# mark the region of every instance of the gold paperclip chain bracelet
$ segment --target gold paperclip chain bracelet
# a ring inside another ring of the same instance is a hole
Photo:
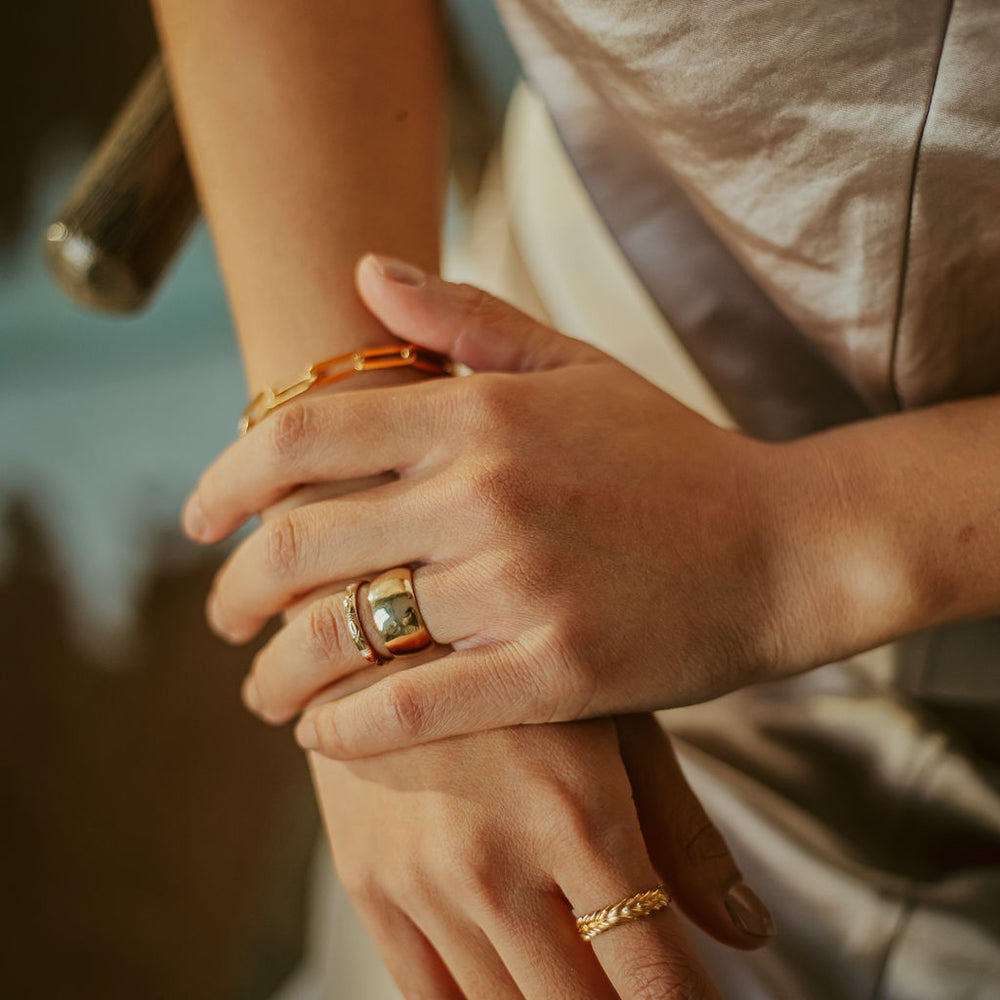
[[[312,365],[297,379],[277,389],[265,388],[253,398],[243,411],[239,423],[239,434],[244,435],[276,408],[314,387],[329,385],[361,372],[411,367],[417,370],[437,375],[450,375],[454,373],[451,359],[413,344],[401,344],[384,347],[362,349],[320,361]]]

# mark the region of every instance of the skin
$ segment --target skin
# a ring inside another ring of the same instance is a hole
[[[719,995],[688,942],[677,909],[717,940],[739,949],[763,947],[776,932],[766,907],[745,883],[723,839],[685,781],[666,735],[652,716],[641,715],[592,722],[496,730],[410,748],[366,760],[344,762],[308,755],[334,860],[342,882],[405,997],[585,1000],[684,998],[708,1000]],[[584,943],[575,933],[571,914],[589,912],[661,883],[669,887],[672,907]],[[342,484],[321,483],[298,491],[265,511],[265,521],[344,495]],[[287,609],[288,621],[308,620],[325,591],[319,590]],[[315,700],[336,696],[329,688]],[[370,489],[385,482],[367,479]]]
[[[717,995],[685,940],[673,908],[609,932],[585,947],[575,933],[571,910],[602,907],[668,878],[678,907],[723,942],[743,949],[762,946],[773,931],[763,907],[746,889],[728,852],[674,766],[667,742],[648,716],[625,719],[482,733],[350,764],[308,754],[316,790],[337,868],[406,997],[711,997]],[[159,0],[154,7],[185,142],[234,312],[250,390],[286,381],[313,360],[392,340],[383,322],[366,307],[354,289],[352,264],[372,243],[435,270],[441,205],[443,110],[438,5],[422,0],[389,0],[373,6],[326,0]],[[258,508],[265,523],[393,485],[385,475],[347,480],[318,479]],[[347,581],[329,575],[322,585],[286,604],[285,621],[309,620],[316,603]],[[366,376],[365,390],[412,385],[412,375]],[[357,386],[314,397],[347,400]]]
[[[237,643],[253,636],[265,620],[331,577],[364,578],[384,567],[415,564],[414,588],[430,633],[451,651],[427,663],[394,660],[393,669],[367,670],[344,631],[336,596],[278,634],[257,658],[244,690],[246,701],[265,720],[285,722],[325,688],[323,703],[306,712],[296,732],[302,744],[343,760],[486,728],[677,706],[826,663],[931,625],[1000,612],[1000,571],[992,555],[1000,539],[996,463],[983,463],[984,438],[995,437],[1000,399],[974,400],[866,422],[786,445],[768,445],[711,425],[603,353],[559,334],[477,289],[450,284],[395,262],[366,256],[357,269],[358,290],[369,307],[397,336],[452,355],[480,374],[407,388],[298,400],[282,408],[233,445],[206,471],[186,510],[186,528],[203,542],[223,538],[257,508],[314,479],[334,480],[390,471],[397,477],[375,491],[297,512],[259,529],[234,552],[216,579],[207,614],[218,633]]]
[[[688,946],[673,908],[583,943],[566,917],[568,904],[582,914],[622,897],[622,886],[654,886],[662,878],[670,884],[675,903],[710,932],[737,946],[764,942],[770,929],[765,920],[752,934],[736,931],[719,888],[739,883],[726,848],[683,781],[666,740],[654,720],[627,720],[624,758],[651,761],[637,766],[634,793],[619,752],[615,723],[607,721],[527,730],[501,730],[344,765],[320,758],[316,770],[338,769],[334,780],[346,802],[365,801],[360,814],[344,808],[327,813],[328,830],[344,882],[405,996],[575,998],[718,996]],[[648,852],[639,832],[649,830]]]

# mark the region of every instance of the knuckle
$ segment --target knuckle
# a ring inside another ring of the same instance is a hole
[[[668,958],[658,957],[630,965],[625,973],[627,995],[638,1000],[705,1000],[707,995],[704,978],[691,961],[676,952]]]
[[[549,686],[549,696],[554,715],[547,721],[569,721],[578,719],[590,714],[588,711],[598,690],[598,678],[590,663],[571,659],[565,658],[557,660],[554,668],[547,674]]]
[[[250,674],[256,695],[256,703],[252,710],[258,717],[269,723],[279,723],[285,721],[287,714],[282,709],[280,701],[272,687],[271,674],[267,658],[262,653],[257,655],[252,664]]]
[[[537,723],[551,721],[555,710],[554,693],[558,688],[553,679],[521,643],[510,643],[498,648],[494,654],[490,664],[491,669],[484,672],[482,683],[487,694],[495,700],[519,705],[524,721]]]
[[[563,622],[557,614],[554,619],[538,626],[526,640],[531,650],[530,660],[537,676],[545,679],[547,699],[553,710],[553,717],[545,721],[562,721],[581,717],[597,691],[598,677],[593,667],[595,647],[582,642],[577,634],[579,616],[570,621]]]
[[[453,893],[460,896],[477,912],[505,912],[503,866],[501,860],[502,853],[486,831],[464,829],[461,839],[456,838],[451,850],[444,853],[441,863],[443,868],[438,874],[438,884],[447,884]]]
[[[306,620],[307,639],[310,651],[314,660],[324,663],[336,657],[341,648],[342,628],[339,614],[335,605],[327,598],[313,604],[307,613]]]
[[[281,407],[270,414],[268,442],[272,457],[281,463],[297,456],[309,440],[315,421],[315,413],[313,409],[297,401]]]
[[[289,576],[297,565],[300,553],[300,533],[295,511],[275,519],[266,529],[265,544],[265,562],[267,570],[274,576],[281,578]]]
[[[552,776],[546,795],[546,818],[553,834],[557,836],[578,855],[585,855],[589,867],[595,870],[603,869],[608,861],[599,847],[602,831],[602,825],[597,815],[571,782]]]
[[[427,734],[430,726],[430,718],[423,700],[407,680],[396,676],[384,680],[380,700],[379,713],[386,721],[393,731],[408,741],[418,740]]]
[[[620,880],[623,875],[621,858],[635,855],[641,849],[641,835],[634,813],[630,816],[608,810],[612,800],[604,796],[595,797],[592,779],[588,774],[568,769],[566,774],[543,779],[545,805],[539,807],[538,826],[559,848],[561,863],[582,867],[610,881]]]
[[[334,759],[339,759],[343,752],[343,745],[337,725],[334,713],[321,710],[315,714],[314,719],[318,751],[321,755]]]
[[[456,289],[458,302],[463,324],[471,328],[482,327],[489,327],[501,312],[501,302],[477,286],[466,283],[460,283]]]
[[[466,394],[467,416],[470,430],[474,433],[478,432],[494,439],[496,435],[501,434],[517,416],[514,386],[508,378],[501,374],[480,374],[467,377]]]
[[[457,301],[461,319],[460,335],[465,336],[472,335],[476,332],[485,331],[499,335],[519,334],[527,340],[533,330],[540,325],[536,321],[506,301],[491,294],[476,286],[466,284],[458,285]]]
[[[574,585],[572,561],[566,558],[565,550],[561,557],[554,556],[550,542],[525,524],[507,523],[503,516],[494,515],[490,525],[487,548],[482,557],[483,571],[502,605],[524,609],[524,637],[533,636],[538,653],[555,654],[566,648],[564,637],[570,637],[587,626],[588,615],[580,615],[579,595],[584,588]],[[539,594],[545,594],[544,606],[539,605]],[[506,511],[510,512],[511,502],[507,501]]]
[[[353,901],[360,903],[377,898],[380,894],[380,888],[378,876],[374,870],[362,864],[345,863],[338,870],[338,875],[345,891]]]
[[[436,906],[440,905],[440,881],[432,877],[425,857],[414,856],[407,859],[406,865],[398,868],[392,879],[393,894],[398,904],[407,912],[418,912],[425,909],[429,901],[433,901]]]
[[[484,291],[473,285],[461,283],[453,286],[451,303],[457,322],[457,333],[455,339],[455,353],[460,354],[463,345],[467,342],[475,342],[480,330],[490,322],[487,301],[489,297]]]
[[[540,506],[537,489],[523,469],[506,456],[494,454],[479,462],[466,479],[466,488],[471,501],[487,520],[492,529],[506,526],[520,534],[537,514]]]
[[[479,913],[505,913],[507,908],[504,899],[505,894],[503,886],[492,869],[485,867],[470,860],[465,863],[457,865],[452,877],[454,887],[466,900],[471,909]]]
[[[686,853],[690,862],[695,865],[730,858],[728,847],[722,835],[716,826],[706,816],[702,815],[689,824],[689,828],[685,831]]]

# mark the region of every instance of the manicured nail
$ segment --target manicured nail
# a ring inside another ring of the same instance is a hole
[[[775,925],[767,908],[747,884],[741,881],[730,888],[724,898],[726,909],[737,928],[747,934],[758,937],[770,937],[775,935]]]
[[[371,258],[376,268],[385,279],[410,286],[420,286],[426,281],[427,276],[425,272],[414,265],[392,257],[376,255],[372,254]]]
[[[295,738],[300,747],[305,750],[317,750],[319,746],[315,724],[312,718],[308,717],[304,717],[300,721],[295,731]]]
[[[192,540],[201,541],[207,536],[208,524],[198,497],[197,493],[193,493],[185,505],[182,517],[182,524],[185,532]]]

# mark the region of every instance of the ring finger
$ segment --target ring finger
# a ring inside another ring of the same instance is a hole
[[[656,912],[613,926],[590,939],[594,953],[621,998],[669,996],[678,1000],[719,998],[687,940],[679,920],[669,905]],[[575,867],[561,879],[562,888],[577,915],[589,914],[619,903],[642,891],[654,889],[659,883],[636,828],[635,849],[620,856],[626,860],[619,864],[600,863],[588,866],[586,873]]]
[[[250,673],[244,685],[244,700],[253,711],[274,723],[282,723],[301,711],[315,694],[349,677],[351,684],[337,686],[336,695],[340,697],[361,689],[391,673],[443,655],[444,651],[439,648],[417,659],[410,653],[397,662],[388,657],[364,598],[368,588],[362,587],[356,595],[354,604],[363,633],[376,653],[389,659],[388,663],[374,664],[360,650],[349,629],[347,595],[344,591],[317,599],[279,631],[256,656]],[[412,574],[421,614],[436,643],[444,646],[460,636],[448,630],[449,584],[445,577],[418,569]]]

